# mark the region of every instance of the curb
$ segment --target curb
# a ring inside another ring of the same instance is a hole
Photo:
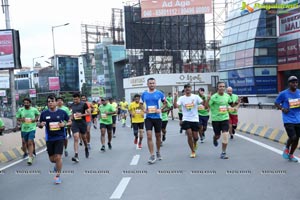
[[[18,159],[19,159],[23,158],[23,154],[24,154],[22,150],[21,151],[21,146],[14,148],[10,150],[3,152],[0,153],[0,163],[6,163],[13,160]],[[37,139],[39,140],[35,140],[36,150],[37,151],[45,147],[46,146],[46,142],[45,139]]]
[[[282,144],[285,144],[288,138],[286,131],[279,129],[275,129],[265,126],[259,126],[252,123],[239,123],[237,127],[237,130],[248,134],[254,135],[268,139],[273,141],[278,142]]]

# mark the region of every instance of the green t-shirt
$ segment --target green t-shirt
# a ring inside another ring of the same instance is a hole
[[[0,119],[0,128],[4,127],[4,123],[2,119]]]
[[[25,118],[25,122],[22,122],[21,127],[21,131],[24,132],[30,132],[36,130],[36,123],[35,118],[40,114],[36,107],[30,107],[29,109],[25,109],[24,107],[18,110],[16,116],[18,118]]]
[[[234,94],[230,95],[232,96],[229,95],[231,99],[232,102],[234,103],[238,103],[238,99],[239,99],[238,95]],[[237,110],[235,110],[231,107],[229,107],[229,113],[233,115],[237,115],[238,114]]]
[[[203,116],[209,116],[209,110],[204,108],[206,107],[202,104],[199,104],[198,107],[198,115]],[[199,96],[203,101],[207,100],[207,96],[203,96],[202,98],[199,94]]]
[[[168,121],[168,112],[164,112],[163,110],[162,115],[162,121]],[[167,108],[166,106],[167,109],[171,108],[172,104],[167,101]],[[162,102],[161,105],[162,106],[163,106]]]
[[[63,107],[56,107],[59,109],[64,110],[67,114],[69,117],[71,114],[71,112],[69,108],[65,106],[61,106]]]
[[[210,100],[209,103],[211,114],[212,121],[220,121],[229,120],[229,116],[228,109],[229,104],[232,103],[231,99],[229,95],[225,93],[222,95],[217,94],[219,93],[214,93],[216,94],[212,95]]]
[[[106,105],[101,104],[99,108],[98,109],[100,114],[100,118],[99,121],[102,125],[103,124],[109,125],[113,123],[112,118],[112,114],[107,115],[107,114],[104,113],[109,112],[115,112],[116,110],[111,104],[107,103]]]
[[[173,97],[167,96],[166,99],[169,104],[173,104]]]

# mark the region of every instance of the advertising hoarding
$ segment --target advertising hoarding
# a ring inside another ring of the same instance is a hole
[[[200,14],[211,13],[212,11],[212,1],[210,0],[177,0],[171,0],[167,1],[163,0],[141,0],[141,6],[142,12],[141,17],[144,18],[161,17],[168,16],[189,15],[195,15]]]
[[[60,88],[59,77],[49,77],[48,80],[49,86],[49,90],[51,91],[56,90],[60,90]]]

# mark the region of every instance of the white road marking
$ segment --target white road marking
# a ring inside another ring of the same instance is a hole
[[[140,155],[135,155],[132,160],[130,164],[131,165],[137,165],[140,157]]]
[[[0,171],[2,171],[11,167],[22,162],[23,161],[28,159],[29,158],[24,158],[22,159],[21,159],[10,164],[0,169]],[[37,155],[42,153],[46,151],[46,148],[45,148],[40,151],[36,153]]]
[[[131,179],[131,177],[126,177],[122,178],[122,179],[117,187],[111,196],[110,199],[120,199],[122,196],[128,184]]]

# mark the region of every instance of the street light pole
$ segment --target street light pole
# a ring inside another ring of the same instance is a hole
[[[33,85],[33,83],[34,77],[33,78],[32,75],[33,73],[33,77],[34,76],[34,72],[35,62],[34,63],[35,59],[42,58],[45,56],[38,56],[40,57],[35,57],[33,58],[32,69],[30,71],[30,89],[33,88],[34,83]]]
[[[52,34],[53,50],[53,67],[55,71],[55,76],[58,77],[59,77],[58,74],[58,69],[59,71],[57,64],[56,56],[55,47],[54,31],[55,28],[66,26],[70,24],[69,23],[65,23],[65,24],[54,26],[52,26]],[[59,91],[57,91],[58,94],[56,95],[59,95]]]

